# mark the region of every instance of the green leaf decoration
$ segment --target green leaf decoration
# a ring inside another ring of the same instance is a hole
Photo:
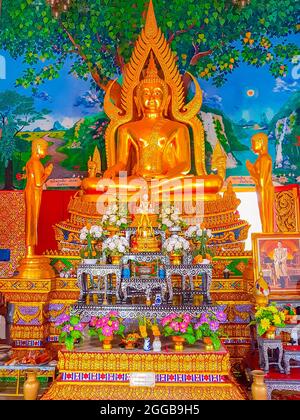
[[[194,344],[196,341],[196,337],[194,335],[190,334],[186,334],[188,333],[182,335],[182,337],[184,337],[188,344]]]
[[[219,350],[221,346],[221,342],[219,338],[216,336],[211,336],[212,343],[215,350],[217,351]]]
[[[72,338],[69,335],[65,340],[65,345],[68,351],[69,349],[69,351],[73,350],[74,346],[74,342]]]
[[[262,324],[258,324],[257,331],[260,337],[261,336],[266,332],[266,331],[267,330],[260,325]]]
[[[197,340],[199,340],[203,338],[202,330],[201,329],[197,329],[195,333],[196,339]]]
[[[77,316],[71,316],[70,320],[70,324],[73,326],[77,325],[80,321],[80,318]]]

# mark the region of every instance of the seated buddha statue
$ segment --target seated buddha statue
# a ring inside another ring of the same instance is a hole
[[[155,62],[152,54],[151,54],[145,78],[139,84],[136,91],[135,101],[138,112],[142,119],[122,125],[118,131],[118,149],[117,163],[111,167],[104,173],[104,177],[114,178],[122,171],[127,171],[130,176],[142,177],[146,179],[160,178],[173,178],[177,176],[189,174],[191,167],[191,158],[189,132],[187,126],[181,123],[165,117],[169,106],[170,98],[167,84],[159,77]],[[133,160],[132,155],[136,155]]]
[[[94,151],[93,156],[94,157],[90,156],[87,164],[88,170],[88,177],[87,177],[82,180],[81,187],[81,193],[87,196],[93,194],[97,194],[98,192],[98,184],[100,179],[101,171],[101,158],[99,150],[96,145]]]
[[[105,136],[108,169],[104,172],[104,177],[122,183],[122,173],[126,173],[127,179],[142,178],[148,181],[155,179],[163,185],[175,179],[189,179],[192,186],[202,183],[205,193],[214,195],[222,188],[225,171],[217,174],[207,175],[205,167],[205,149],[204,128],[197,115],[202,103],[202,92],[196,79],[190,74],[195,86],[195,94],[193,99],[186,104],[182,78],[178,70],[175,58],[166,40],[157,25],[152,2],[150,1],[145,27],[138,39],[130,61],[125,67],[122,87],[116,81],[110,84],[104,99],[104,109],[110,120]]]

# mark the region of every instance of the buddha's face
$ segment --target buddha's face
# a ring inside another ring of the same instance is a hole
[[[164,94],[162,86],[158,84],[154,85],[148,84],[144,84],[141,89],[140,94],[140,101],[142,109],[144,113],[156,113],[161,112],[163,111],[164,95]]]
[[[253,152],[257,154],[266,149],[267,145],[268,138],[266,134],[262,133],[256,133],[252,138],[252,148]]]
[[[39,140],[37,140],[37,141],[33,143],[33,152],[39,156],[40,158],[44,158],[47,155],[48,143],[43,139]]]

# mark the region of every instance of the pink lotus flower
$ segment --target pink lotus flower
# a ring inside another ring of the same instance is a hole
[[[207,314],[201,314],[200,321],[201,324],[206,323],[210,322],[209,321]]]
[[[217,313],[216,311],[216,316],[217,320],[221,322],[225,322],[227,319],[227,315],[222,311],[218,311]]]
[[[107,326],[106,326],[102,328],[102,333],[103,335],[108,337],[113,335],[113,329],[111,327]]]
[[[104,327],[104,324],[102,319],[98,320],[97,319],[95,326],[97,329],[100,328]]]
[[[220,325],[218,321],[212,321],[210,322],[209,323],[210,329],[215,332],[216,331],[219,329],[219,325]]]
[[[83,331],[84,327],[85,326],[81,323],[78,324],[74,326],[74,330],[81,331]]]
[[[117,331],[119,328],[119,321],[112,321],[112,325],[111,326],[114,331]]]
[[[69,322],[70,320],[70,316],[66,314],[61,315],[59,318],[57,318],[55,325],[57,326],[61,325],[66,322]]]
[[[179,329],[179,326],[177,322],[173,321],[170,323],[170,328],[174,329],[174,331],[177,326]]]
[[[102,325],[107,325],[109,321],[110,320],[108,316],[106,316],[101,319],[102,323]]]
[[[191,320],[191,316],[188,314],[186,314],[183,316],[183,320],[188,324],[189,324]]]
[[[96,326],[97,320],[97,318],[96,317],[92,317],[89,323],[90,326],[92,327]]]
[[[65,332],[69,333],[70,331],[70,325],[65,325],[62,329],[63,332]]]
[[[119,316],[117,311],[110,311],[107,316],[110,317],[118,317]]]

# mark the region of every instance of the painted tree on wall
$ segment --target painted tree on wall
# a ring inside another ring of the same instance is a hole
[[[5,189],[9,190],[13,189],[13,156],[15,151],[19,151],[20,148],[18,144],[18,134],[32,123],[43,118],[48,112],[48,110],[36,111],[33,98],[18,94],[17,92],[11,91],[5,91],[0,93],[0,162],[4,163],[5,169]]]
[[[31,87],[36,90],[44,81],[56,78],[64,65],[72,59],[70,73],[84,79],[91,79],[100,90],[105,90],[109,81],[118,74],[128,60],[132,51],[134,42],[141,30],[149,1],[139,0],[72,0],[72,5],[67,13],[63,13],[59,19],[52,17],[50,8],[44,0],[3,0],[0,28],[0,45],[15,58],[22,56],[28,67],[16,83],[24,87]],[[251,0],[250,5],[240,9],[229,0],[204,0],[200,2],[195,0],[158,0],[154,2],[158,23],[166,35],[173,50],[177,53],[181,72],[189,71],[205,79],[211,79],[215,85],[220,86],[226,81],[226,76],[237,68],[242,61],[258,67],[266,65],[274,77],[284,76],[291,58],[300,54],[300,50],[296,44],[286,42],[286,36],[299,30],[300,26],[297,22],[298,2],[291,0]]]

